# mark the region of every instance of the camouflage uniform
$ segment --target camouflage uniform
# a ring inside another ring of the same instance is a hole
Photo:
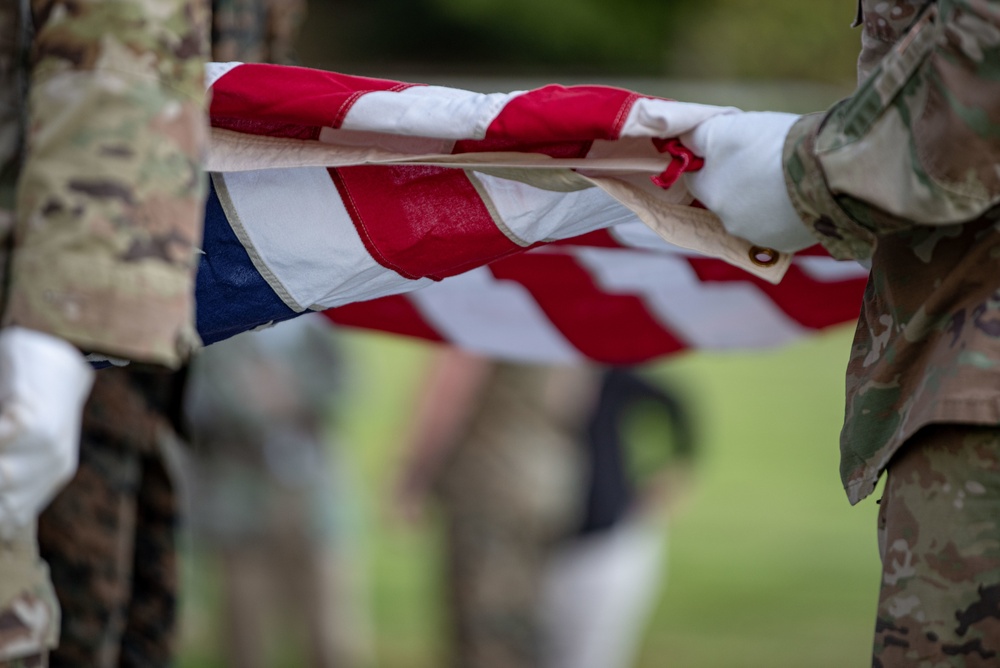
[[[173,487],[162,452],[177,435],[168,416],[179,410],[179,375],[126,369],[109,369],[99,372],[84,415],[79,467],[75,477],[40,516],[38,535],[42,556],[47,563],[63,611],[59,645],[50,656],[51,666],[86,666],[96,668],[116,666],[156,667],[172,665],[175,636],[177,571],[175,536],[179,517]]]
[[[579,524],[586,472],[579,442],[584,414],[596,396],[597,372],[582,368],[552,368],[500,363],[493,366],[468,425],[437,476],[436,489],[446,525],[451,626],[454,633],[452,665],[470,668],[498,668],[542,665],[546,650],[540,617],[543,575],[553,547]]]
[[[639,589],[653,596],[658,584],[638,563],[646,561],[656,571],[661,565],[653,553],[623,537],[644,534],[654,546],[662,543],[661,527],[644,516],[657,493],[666,492],[664,475],[674,462],[689,461],[694,445],[683,405],[674,397],[628,371],[577,367],[548,367],[494,362],[473,392],[476,402],[459,419],[460,429],[433,481],[446,525],[449,609],[454,637],[452,664],[464,668],[524,668],[542,666],[626,666],[643,621],[642,600],[624,577],[604,577],[610,569],[635,567]],[[651,409],[668,422],[663,447],[658,457],[633,458],[625,423],[632,411]],[[567,610],[592,603],[599,595],[614,621],[590,614],[567,614]],[[644,557],[627,565],[613,559],[623,555]],[[587,585],[582,590],[575,574],[566,578],[566,570],[583,575]],[[553,581],[554,571],[565,571]]]
[[[985,479],[1000,457],[1000,227],[1000,169],[1000,2],[989,0],[861,0],[858,21],[864,31],[857,92],[825,114],[804,117],[793,128],[785,144],[786,177],[794,206],[825,247],[837,257],[871,258],[872,269],[848,366],[846,417],[841,439],[841,476],[852,504],[872,493],[881,471],[889,470],[882,530],[887,539],[876,644],[876,665],[995,665],[1000,659],[1000,535],[995,518],[1000,509],[1000,488]],[[974,515],[971,502],[955,505],[955,494],[961,491],[992,508],[993,517]],[[942,587],[931,598],[928,582]],[[898,555],[905,554],[903,574]]]
[[[70,3],[59,0],[34,0],[25,152],[17,183],[16,204],[18,222],[4,322],[56,334],[86,350],[175,367],[197,341],[193,326],[193,273],[196,246],[199,242],[205,184],[200,168],[205,133],[203,68],[207,52],[207,12],[198,0],[92,0]]]
[[[99,372],[84,418],[78,473],[40,518],[39,537],[42,557],[47,561],[62,609],[60,644],[50,657],[52,666],[108,666],[116,664],[152,667],[172,664],[176,635],[176,553],[175,536],[178,520],[174,488],[163,459],[162,442],[178,438],[177,415],[184,376],[130,369],[113,369]],[[235,3],[226,3],[213,17],[214,57],[251,59],[250,47],[257,44],[257,55],[266,56],[262,44],[273,52],[288,53],[302,9],[300,1],[289,2],[289,11],[277,21],[276,0],[267,5],[258,0],[241,3],[241,30],[233,24]],[[261,7],[261,11],[251,16],[252,7]]]
[[[193,324],[193,271],[205,188],[199,165],[205,136],[203,68],[207,52],[207,13],[200,0],[6,0],[0,7],[0,228],[4,233],[2,260],[5,281],[3,321],[60,336],[86,350],[171,366],[178,364],[196,342]],[[0,583],[0,616],[4,621],[0,650],[0,665],[44,665],[45,651],[55,640],[59,617],[44,565],[37,559],[33,528],[17,541],[0,547],[4,577]]]
[[[177,422],[171,412],[180,399],[184,377],[165,373],[112,369],[99,373],[84,416],[79,471],[39,520],[40,555],[47,561],[62,609],[59,647],[50,654],[51,666],[93,666],[130,665],[150,667],[171,665],[175,653],[177,608],[176,534],[178,519],[174,487],[163,461],[162,442],[177,438]],[[219,3],[213,10],[213,59],[257,60],[271,57],[269,52],[288,54],[303,9],[299,0],[287,2],[289,11],[278,14],[277,2],[248,1]]]

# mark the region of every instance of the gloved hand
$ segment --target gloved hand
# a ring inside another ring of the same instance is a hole
[[[77,466],[82,410],[93,381],[93,371],[76,348],[65,341],[47,334],[18,327],[10,327],[0,331],[0,538],[7,540],[20,528],[30,524],[60,488],[73,474]]]
[[[782,151],[786,135],[799,116],[774,112],[740,112],[714,116],[700,124],[692,131],[680,137],[682,143],[706,161],[701,170],[684,174],[685,183],[692,195],[720,218],[727,231],[752,243],[785,252],[793,252],[815,244],[816,240],[794,211],[785,186],[782,164]]]

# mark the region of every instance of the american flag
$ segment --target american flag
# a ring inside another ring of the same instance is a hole
[[[676,138],[724,108],[669,101],[605,86],[550,86],[528,91],[486,94],[284,66],[221,63],[210,65],[212,146],[208,161],[212,181],[198,281],[198,327],[206,344],[308,311],[323,311],[332,322],[449,343],[498,358],[552,363],[585,360],[619,364],[638,363],[687,349],[749,348],[779,345],[857,317],[866,273],[858,264],[837,262],[815,249],[789,258],[726,235],[716,218],[693,202],[678,176],[699,163]]]

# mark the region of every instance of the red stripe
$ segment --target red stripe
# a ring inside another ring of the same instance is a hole
[[[862,278],[830,282],[817,281],[793,264],[779,284],[775,285],[759,279],[723,261],[708,258],[688,257],[688,261],[702,282],[750,282],[764,293],[787,315],[806,328],[819,329],[855,320],[859,315],[866,279]]]
[[[549,143],[556,142],[581,142],[596,139],[617,139],[632,106],[640,96],[632,91],[602,86],[580,86],[566,87],[551,85],[516,96],[508,103],[489,127],[486,135],[486,139],[511,139],[521,142]]]
[[[510,241],[498,228],[478,193],[462,170],[433,167],[359,166],[329,170],[342,199],[366,248],[378,263],[408,278],[428,277],[437,280],[461,273],[524,249]]]
[[[626,248],[606,229],[600,229],[588,233],[567,239],[555,240],[549,243],[553,245],[579,246],[609,248]]]
[[[650,315],[642,300],[638,296],[606,293],[595,284],[589,273],[569,255],[546,254],[523,254],[494,263],[489,268],[498,279],[512,280],[525,286],[553,324],[579,351],[590,359],[609,364],[635,364],[685,349],[686,345],[675,337]]]
[[[405,89],[413,85],[394,81],[346,75],[307,68],[261,64],[244,64],[236,67],[219,79],[213,87],[210,111],[213,126],[230,127],[242,123],[249,127],[241,131],[269,134],[268,129],[287,125],[313,128],[326,126],[338,127],[344,116],[360,95],[369,92]]]
[[[370,301],[355,303],[324,311],[323,315],[338,325],[377,330],[431,341],[442,342],[445,341],[438,333],[423,317],[419,311],[405,295],[394,295]]]

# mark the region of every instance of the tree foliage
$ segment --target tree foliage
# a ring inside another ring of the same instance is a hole
[[[707,78],[793,78],[840,82],[851,80],[859,37],[849,26],[855,5],[849,0],[560,0],[313,0],[305,48],[311,60],[355,65],[361,63],[404,65],[454,71],[557,72],[597,72]]]

